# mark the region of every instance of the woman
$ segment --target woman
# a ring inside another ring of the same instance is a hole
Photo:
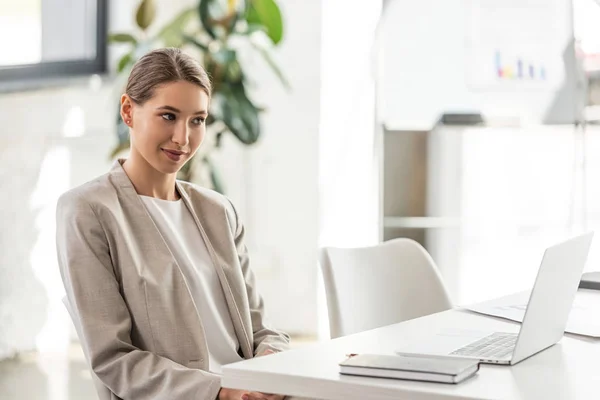
[[[91,365],[100,399],[167,399],[172,400],[279,399],[283,396],[224,389],[220,387],[221,365],[284,350],[288,347],[289,336],[265,326],[262,300],[256,289],[244,241],[244,228],[232,203],[224,195],[176,180],[176,174],[198,149],[205,135],[211,88],[207,74],[195,60],[177,49],[160,49],[145,55],[133,66],[121,104],[121,116],[130,129],[131,147],[129,159],[116,161],[110,172],[64,194],[57,204],[57,240],[58,258],[69,307],[85,353]]]

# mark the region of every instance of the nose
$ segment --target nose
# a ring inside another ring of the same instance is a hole
[[[182,121],[182,123],[177,124],[174,131],[171,139],[173,143],[177,144],[180,147],[184,147],[188,145],[189,141],[189,128],[186,123]]]

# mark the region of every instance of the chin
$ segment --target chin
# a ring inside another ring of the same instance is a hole
[[[164,168],[160,171],[166,174],[177,174],[180,170],[182,166],[180,166],[176,167]]]
[[[165,162],[161,160],[154,164],[154,168],[158,171],[164,174],[174,174],[178,173],[185,163],[186,162],[177,163],[169,162]]]

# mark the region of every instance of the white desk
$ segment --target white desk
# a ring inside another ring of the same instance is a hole
[[[416,340],[439,329],[450,328],[493,330],[517,332],[520,324],[460,310],[452,310],[422,318],[281,353],[224,366],[223,387],[330,400],[367,399],[475,399],[600,399],[600,340],[594,340],[579,336],[566,335],[558,344],[513,366],[482,365],[476,376],[457,385],[347,376],[340,375],[338,364],[349,353],[368,353],[391,354],[401,341]]]

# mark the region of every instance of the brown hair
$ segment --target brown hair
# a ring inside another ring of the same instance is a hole
[[[125,92],[136,103],[141,105],[152,97],[156,88],[160,85],[167,83],[179,81],[186,81],[195,84],[201,88],[211,97],[211,82],[206,72],[199,62],[187,54],[176,48],[162,48],[151,51],[140,58],[134,65],[129,76]]]

